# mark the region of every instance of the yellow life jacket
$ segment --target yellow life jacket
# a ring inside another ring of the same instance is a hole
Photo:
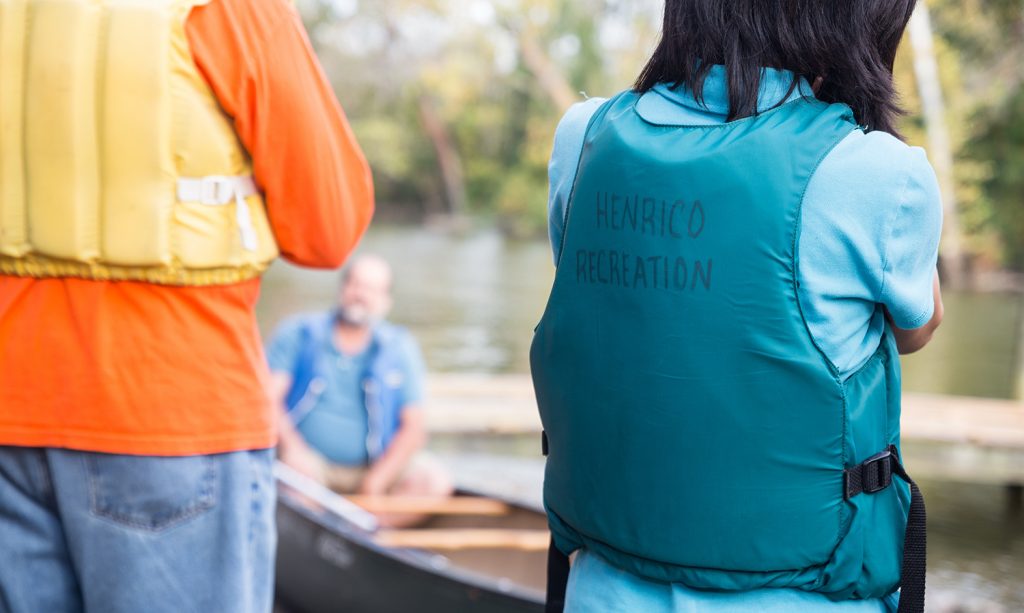
[[[185,33],[185,21],[191,9],[207,0],[0,0],[0,274],[40,277],[78,277],[101,280],[129,280],[178,285],[230,284],[258,276],[278,253],[261,196],[253,182],[251,160],[193,60]]]

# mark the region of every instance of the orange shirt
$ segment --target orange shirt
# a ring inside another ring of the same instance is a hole
[[[137,283],[0,276],[0,445],[47,446],[127,454],[185,455],[270,447],[275,441],[275,413],[265,393],[267,370],[253,309],[260,290],[258,279],[231,286],[184,288]],[[366,161],[316,60],[296,12],[287,0],[215,0],[191,12],[185,27],[196,63],[226,112],[233,118],[239,138],[253,156],[255,178],[265,194],[271,224],[284,257],[307,266],[338,267],[353,249],[373,214],[372,182]]]

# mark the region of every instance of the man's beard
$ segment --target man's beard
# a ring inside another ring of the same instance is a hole
[[[380,318],[365,307],[361,305],[351,305],[347,306],[339,306],[336,310],[336,318],[338,322],[346,325],[358,327],[369,327],[376,323]]]

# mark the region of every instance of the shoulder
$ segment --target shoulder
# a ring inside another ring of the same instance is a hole
[[[275,329],[274,336],[275,340],[282,338],[292,338],[322,330],[330,325],[333,315],[329,310],[325,312],[309,312],[292,315],[282,320]]]
[[[410,368],[422,364],[422,354],[418,343],[413,334],[405,327],[387,322],[382,322],[377,325],[374,333],[376,342],[382,357],[389,356],[384,359],[405,364]]]
[[[602,98],[592,98],[575,104],[567,110],[556,127],[548,171],[551,190],[549,194],[549,206],[555,214],[555,219],[560,219],[560,207],[552,204],[566,204],[572,183],[575,179],[575,173],[582,151],[587,128],[592,118],[606,100]]]
[[[561,149],[569,150],[573,149],[578,150],[582,145],[586,130],[593,116],[608,99],[604,98],[589,98],[589,99],[576,103],[567,110],[560,120],[556,128],[554,140],[556,153]]]
[[[908,145],[889,134],[882,132],[865,133],[858,130],[843,139],[824,160],[821,170],[842,172],[854,179],[870,179],[871,183],[863,186],[870,192],[877,190],[905,190],[909,184],[915,188],[938,188],[935,173],[923,148]]]
[[[573,104],[563,115],[559,122],[556,134],[585,129],[587,124],[598,109],[610,99],[596,96]]]
[[[852,206],[848,213],[880,231],[896,222],[901,217],[919,218],[923,222],[922,231],[936,232],[936,221],[941,222],[941,200],[936,175],[923,149],[911,146],[886,133],[854,131],[837,145],[822,162],[809,188],[830,192],[830,200],[839,204]]]

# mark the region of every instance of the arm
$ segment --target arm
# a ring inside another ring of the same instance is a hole
[[[277,408],[279,431],[278,454],[279,459],[286,464],[309,477],[319,480],[321,476],[321,467],[319,459],[306,443],[294,425],[285,405],[285,399],[291,387],[292,377],[288,372],[278,371],[272,371],[269,382],[269,393],[273,405]]]
[[[886,317],[892,328],[900,355],[913,353],[921,349],[931,341],[935,331],[942,322],[944,311],[938,274],[936,271],[933,282],[933,292],[934,310],[931,319],[919,328],[913,329],[903,329],[896,326],[890,313],[886,309]]]
[[[192,10],[185,27],[196,64],[230,118],[240,139],[252,157],[256,181],[265,193],[269,218],[282,255],[296,264],[327,268],[339,266],[353,249],[369,223],[373,209],[373,188],[369,167],[311,47],[298,14],[288,0],[216,0]]]
[[[936,177],[922,150],[911,149],[908,157],[905,183],[896,209],[885,230],[888,236],[883,254],[883,270],[879,302],[885,306],[885,316],[891,325],[900,355],[918,351],[927,344],[940,324],[944,314],[940,285],[936,266],[942,223],[941,195]]]
[[[413,405],[402,408],[399,430],[382,456],[371,466],[362,483],[361,493],[369,495],[381,495],[386,493],[388,487],[395,483],[413,456],[427,444],[427,434],[425,412],[421,407]]]

